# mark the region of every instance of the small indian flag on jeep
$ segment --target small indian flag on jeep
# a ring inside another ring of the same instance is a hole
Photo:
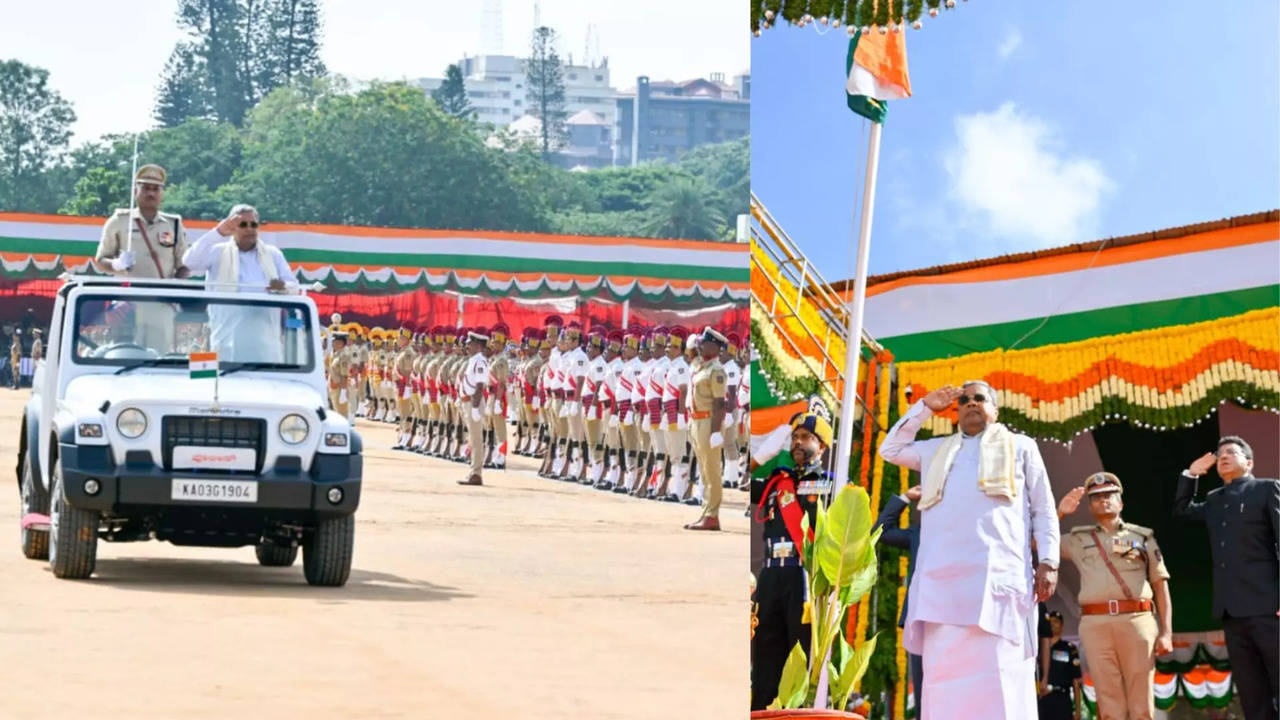
[[[190,378],[194,379],[199,378],[213,378],[217,376],[218,372],[218,357],[216,352],[189,353],[189,364]]]

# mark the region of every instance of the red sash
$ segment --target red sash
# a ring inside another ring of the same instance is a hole
[[[803,538],[810,542],[814,540],[813,527],[809,528],[807,535],[802,532],[802,518],[804,513],[796,495],[796,480],[792,470],[788,468],[778,468],[772,474],[762,494],[754,514],[755,522],[765,522],[765,512],[772,490],[776,489],[778,496],[778,509],[788,533],[798,553],[803,547]]]

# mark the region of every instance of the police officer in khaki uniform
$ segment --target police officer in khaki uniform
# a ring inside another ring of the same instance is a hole
[[[393,450],[404,449],[408,444],[412,431],[412,406],[411,397],[412,391],[410,385],[413,368],[414,351],[411,345],[412,333],[407,327],[400,327],[396,337],[396,346],[388,362],[390,378],[393,384],[399,431],[396,445],[391,446]]]
[[[336,412],[344,416],[348,416],[350,399],[349,388],[349,376],[351,372],[351,355],[347,349],[348,335],[345,331],[337,330],[330,333],[330,357],[328,364],[329,399],[331,408]]]
[[[1155,657],[1172,651],[1170,595],[1167,582],[1169,575],[1152,530],[1122,521],[1122,484],[1113,473],[1099,472],[1088,477],[1084,486],[1071,490],[1059,504],[1059,517],[1072,513],[1086,494],[1095,524],[1075,527],[1061,538],[1061,558],[1073,560],[1081,576],[1079,600],[1082,616],[1078,632],[1096,692],[1100,720],[1151,720],[1154,714],[1153,683]],[[1159,625],[1152,611],[1154,607],[1159,616]]]
[[[33,373],[35,364],[39,362],[43,357],[42,329],[37,328],[32,331],[34,337],[31,348],[30,355],[32,361]]]
[[[22,340],[20,328],[15,328],[12,336],[10,348],[10,365],[11,371],[12,389],[18,389],[21,381],[21,374],[20,372],[22,351],[21,346]]]
[[[505,470],[508,451],[507,410],[507,387],[511,372],[511,365],[506,350],[510,329],[505,323],[498,323],[490,329],[490,345],[491,355],[489,359],[490,376],[486,387],[489,394],[486,422],[486,431],[490,438],[490,449],[485,465],[494,469]]]
[[[104,224],[93,264],[100,272],[136,278],[186,278],[189,273],[180,260],[190,246],[179,215],[160,212],[167,175],[162,166],[147,164],[139,168],[134,179],[136,208],[131,214],[128,208],[117,209]],[[137,309],[137,334],[133,341],[164,353],[173,349],[174,313],[171,308],[155,303],[142,303]]]
[[[699,346],[700,362],[690,381],[689,403],[690,407],[690,437],[695,453],[706,500],[701,519],[684,527],[691,530],[720,530],[718,515],[722,494],[721,472],[722,468],[721,448],[724,444],[723,425],[725,417],[727,384],[726,373],[719,360],[720,351],[729,344],[725,336],[708,326],[703,332]]]

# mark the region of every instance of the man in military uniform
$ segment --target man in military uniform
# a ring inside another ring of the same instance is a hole
[[[348,334],[342,330],[334,330],[330,336],[330,357],[328,364],[329,403],[332,410],[346,417],[349,413],[349,380],[351,369],[351,356],[347,349]]]
[[[352,388],[350,398],[348,418],[354,425],[355,417],[363,415],[364,411],[365,391],[368,357],[368,349],[366,338],[365,328],[359,324],[354,322],[348,324],[345,329],[349,337],[349,351],[352,375]]]
[[[484,426],[483,397],[489,374],[488,363],[483,351],[489,340],[488,336],[471,330],[466,337],[466,350],[467,358],[460,380],[459,396],[465,416],[470,450],[470,472],[466,479],[457,481],[463,485],[481,485],[484,454]]]
[[[640,455],[640,440],[636,417],[638,375],[642,365],[639,355],[642,334],[632,331],[623,334],[620,353],[621,367],[618,371],[615,414],[619,422],[619,438],[621,450],[625,459],[622,463],[623,471],[621,478],[614,486],[613,493],[624,493],[634,489],[643,459]]]
[[[692,530],[720,530],[718,515],[722,496],[721,470],[721,448],[725,445],[724,426],[726,411],[727,376],[719,358],[721,352],[728,343],[727,337],[710,327],[703,330],[699,347],[701,359],[689,383],[690,437],[695,452],[706,502],[699,520],[683,527]]]
[[[1079,720],[1081,716],[1082,693],[1080,660],[1076,646],[1062,638],[1063,618],[1060,612],[1052,611],[1047,614],[1050,627],[1048,669],[1039,686],[1038,715],[1039,720]]]
[[[21,328],[15,328],[12,337],[10,347],[10,365],[12,385],[12,389],[18,389],[20,384],[21,376],[22,338],[22,332]]]
[[[726,418],[724,424],[724,463],[722,475],[722,487],[737,487],[740,459],[738,427],[740,423],[739,415],[743,410],[738,403],[739,388],[743,371],[736,358],[741,342],[740,336],[732,332],[723,334],[727,342],[720,355],[720,363],[724,367],[726,378]]]
[[[405,327],[400,327],[396,339],[397,344],[389,363],[390,372],[395,394],[394,398],[397,406],[398,430],[397,443],[391,447],[394,450],[407,448],[412,432],[412,424],[413,420],[411,406],[412,389],[410,384],[413,371],[413,360],[415,352],[411,346],[412,331]]]
[[[601,416],[604,427],[604,464],[606,469],[603,477],[597,480],[595,487],[601,490],[612,490],[620,483],[623,471],[623,450],[621,434],[621,419],[618,412],[620,387],[620,377],[624,367],[624,362],[621,357],[624,334],[620,331],[612,331],[606,337],[606,344],[604,356],[605,366],[605,374],[602,389]]]
[[[510,360],[506,351],[506,346],[510,333],[510,327],[504,323],[498,323],[491,328],[489,342],[491,354],[489,361],[489,377],[485,388],[489,395],[486,429],[489,436],[490,451],[487,457],[486,466],[493,469],[506,470],[506,464],[508,436],[507,425],[507,396],[506,391],[511,373]]]
[[[43,358],[43,353],[42,330],[37,328],[32,331],[34,338],[32,342],[30,354],[33,370],[33,374],[35,365]]]
[[[1075,511],[1085,495],[1096,524],[1075,527],[1061,538],[1060,557],[1074,561],[1081,576],[1079,599],[1082,615],[1079,632],[1097,696],[1100,720],[1151,720],[1154,713],[1153,686],[1155,656],[1172,652],[1171,609],[1167,570],[1152,530],[1125,522],[1120,518],[1122,485],[1114,474],[1102,472],[1088,476],[1084,486],[1073,489],[1061,500],[1058,510],[1060,518]],[[1152,614],[1153,600],[1160,622]]]
[[[167,175],[162,166],[147,164],[139,168],[134,179],[135,209],[132,213],[126,208],[117,209],[104,224],[93,264],[100,272],[135,278],[186,278],[189,273],[180,260],[190,246],[180,216],[160,211]],[[140,303],[136,310],[137,333],[134,342],[161,352],[173,350],[174,314],[173,308],[157,303]]]
[[[684,327],[672,327],[669,332],[666,351],[667,363],[662,385],[659,430],[663,435],[666,451],[666,462],[669,472],[661,480],[655,495],[661,500],[671,502],[681,502],[689,488],[689,469],[690,458],[688,450],[689,430],[686,403],[690,370],[684,351],[689,332]]]
[[[831,491],[831,482],[820,461],[832,440],[832,429],[828,419],[811,412],[792,417],[790,454],[793,466],[777,468],[766,480],[753,480],[753,493],[757,498],[754,521],[762,523],[765,548],[764,563],[757,576],[756,600],[758,625],[751,643],[751,710],[763,710],[775,700],[785,660],[798,642],[808,655],[811,635],[807,575],[802,563],[803,543],[812,540],[818,497]],[[808,515],[808,531],[803,530],[802,517]],[[755,458],[763,463],[770,458]]]

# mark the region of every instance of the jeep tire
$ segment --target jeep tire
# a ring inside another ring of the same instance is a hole
[[[28,456],[24,455],[22,459],[22,471],[20,523],[20,535],[23,555],[29,559],[46,560],[49,556],[49,531],[29,528],[21,524],[21,520],[31,513],[49,515],[49,496],[35,476],[33,465]]]
[[[307,582],[314,586],[342,586],[347,582],[350,572],[352,558],[354,535],[354,516],[349,514],[341,517],[320,520],[315,528],[304,541],[303,550],[303,560],[304,572]]]
[[[95,567],[99,525],[99,511],[76,508],[69,505],[66,499],[62,476],[62,465],[60,457],[51,468],[51,526],[49,542],[49,560],[54,575],[59,578],[72,579],[82,579],[90,577]]]
[[[297,557],[298,549],[297,545],[289,546],[280,545],[269,541],[262,541],[255,548],[255,554],[260,565],[268,567],[288,567],[293,565]]]

